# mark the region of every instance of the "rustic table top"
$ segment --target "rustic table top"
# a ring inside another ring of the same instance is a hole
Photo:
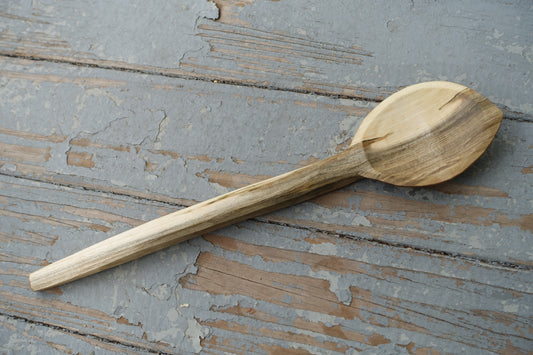
[[[533,346],[533,90],[533,4],[529,1],[356,1],[178,0],[156,3],[131,0],[120,2],[56,1],[0,2],[0,349],[2,353],[127,353],[350,354],[531,353]],[[377,103],[401,87],[427,80],[449,80],[473,87],[504,111],[503,125],[486,153],[463,174],[449,182],[426,188],[403,188],[366,180],[302,204],[225,228],[87,278],[43,292],[30,291],[27,280],[29,272],[143,222],[228,191],[300,167],[345,149],[363,118]]]

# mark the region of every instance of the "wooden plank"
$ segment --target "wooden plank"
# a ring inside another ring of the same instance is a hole
[[[529,353],[533,347],[531,221],[532,124],[531,81],[533,5],[526,1],[442,2],[353,2],[216,0],[218,9],[205,0],[174,0],[154,7],[134,0],[119,4],[61,1],[0,4],[0,347],[5,352],[214,353]],[[43,294],[28,290],[27,274],[51,261],[145,221],[237,187],[302,166],[345,148],[365,114],[397,87],[432,79],[454,80],[477,89],[504,109],[506,117],[493,146],[469,171],[448,183],[425,189],[406,189],[365,181],[304,204],[237,225]]]
[[[103,339],[105,343],[116,343],[132,352],[171,352],[175,346],[161,341],[151,322],[164,326],[151,311],[149,300],[157,289],[152,289],[150,278],[143,279],[141,287],[137,289],[122,285],[113,272],[107,276],[106,286],[101,289],[93,288],[90,283],[74,292],[68,291],[71,286],[42,293],[31,292],[28,287],[27,277],[30,271],[62,256],[84,243],[93,243],[119,230],[131,227],[168,211],[170,207],[151,202],[147,204],[148,209],[141,207],[146,204],[136,199],[95,193],[88,194],[72,189],[55,187],[47,184],[35,183],[3,176],[2,180],[0,217],[2,252],[0,260],[1,278],[0,305],[2,314],[24,319],[84,337]],[[141,304],[143,298],[147,313],[143,313],[142,308],[130,314],[123,313],[130,302]],[[184,257],[173,265],[178,268],[189,258]],[[113,296],[118,289],[122,289],[120,296]],[[176,269],[166,267],[168,273]],[[56,194],[54,199],[49,193]],[[60,197],[65,192],[65,198]]]
[[[22,3],[10,2],[0,8],[0,54],[26,57],[176,76],[183,76],[303,92],[311,92],[379,100],[403,86],[422,81],[445,79],[473,87],[505,109],[508,116],[531,120],[533,112],[531,101],[530,70],[533,58],[533,13],[530,2],[517,0],[503,3],[495,0],[464,3],[458,0],[442,2],[413,1],[409,2],[376,1],[371,6],[363,1],[339,1],[329,2],[301,0],[291,2],[216,0],[217,8],[207,1],[175,0],[156,7],[138,1],[116,4],[100,1],[88,3],[67,1]]]
[[[53,353],[78,354],[99,353],[104,352],[107,354],[147,354],[148,352],[138,349],[133,349],[101,339],[65,331],[61,329],[55,329],[41,324],[28,322],[27,320],[8,317],[0,314],[0,326],[2,330],[0,333],[0,351],[6,354],[19,353],[38,353],[49,354]]]
[[[436,351],[456,353],[490,352],[501,353],[527,353],[533,345],[533,330],[529,321],[532,316],[533,288],[531,270],[502,267],[409,249],[335,236],[330,234],[254,221],[249,221],[220,231],[44,293],[29,291],[26,275],[41,265],[69,253],[73,249],[174,209],[173,205],[108,193],[87,191],[1,175],[0,222],[2,229],[0,270],[0,314],[40,326],[34,331],[43,339],[33,345],[41,352],[49,346],[72,346],[72,342],[98,339],[104,345],[111,343],[128,351],[155,351],[178,353],[204,351],[208,353],[260,353],[277,351],[291,353],[343,353],[355,350],[386,353]],[[74,339],[56,338],[54,332],[80,334]],[[16,335],[23,326],[7,322]],[[42,332],[41,327],[53,327],[54,333]]]
[[[0,109],[1,173],[85,189],[107,191],[186,206],[259,180],[282,173],[328,156],[346,147],[363,117],[376,104],[365,102],[208,83],[96,69],[4,58],[0,61],[2,86],[0,94],[7,99]],[[485,262],[530,267],[533,259],[528,242],[532,232],[530,167],[533,127],[531,123],[507,119],[487,153],[466,172],[451,182],[428,188],[400,188],[370,181],[362,181],[345,189],[265,217],[268,222],[319,230],[409,247],[475,258]]]

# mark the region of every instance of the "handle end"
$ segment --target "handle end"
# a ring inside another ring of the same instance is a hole
[[[36,271],[31,273],[30,274],[28,278],[29,284],[30,289],[33,291],[39,291],[44,290],[53,286],[47,286],[45,285],[47,284],[42,282],[42,277],[40,277],[39,272],[43,269],[40,269]]]

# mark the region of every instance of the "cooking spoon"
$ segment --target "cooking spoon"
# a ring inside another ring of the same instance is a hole
[[[500,125],[503,113],[487,99],[473,90],[458,84],[440,81],[423,83],[410,86],[390,96],[369,113],[360,126],[349,148],[338,154],[299,169],[222,195],[146,223],[105,240],[31,273],[29,277],[30,287],[34,290],[41,290],[69,282],[126,262],[169,246],[254,216],[264,214],[311,198],[351,183],[363,177],[401,186],[420,186],[436,184],[450,179],[461,173],[483,153],[493,139]]]

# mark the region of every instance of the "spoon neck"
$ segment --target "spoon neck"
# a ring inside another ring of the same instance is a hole
[[[366,158],[362,143],[354,143],[341,152],[302,168],[301,174],[306,176],[312,186],[317,187],[320,185],[328,185],[337,181],[342,181],[352,179],[358,180],[366,176],[366,172],[372,168]],[[301,171],[297,170],[292,173],[297,173]]]

